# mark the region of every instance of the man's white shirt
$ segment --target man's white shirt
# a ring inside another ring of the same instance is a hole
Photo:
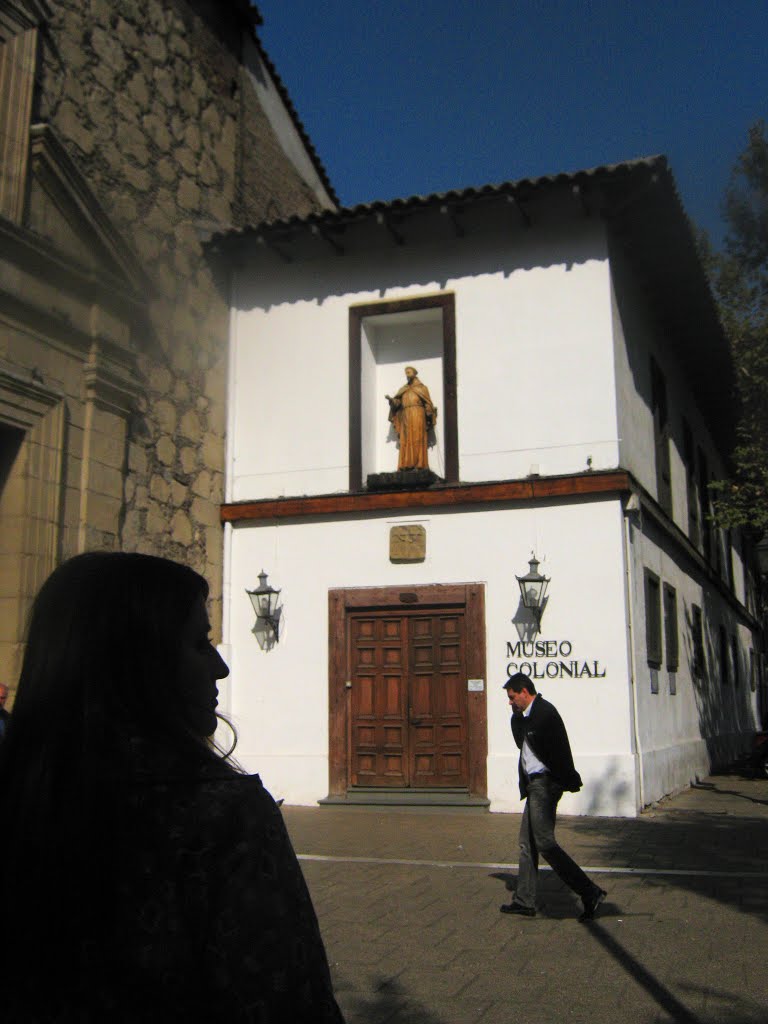
[[[535,756],[525,737],[521,750],[521,757],[523,770],[527,776],[542,772],[548,772],[547,767]],[[523,712],[523,717],[527,718],[530,716],[536,697],[534,699]]]

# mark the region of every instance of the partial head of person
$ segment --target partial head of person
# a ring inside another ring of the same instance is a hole
[[[526,710],[535,698],[537,692],[534,683],[528,674],[521,672],[517,672],[507,680],[503,687],[507,692],[509,704],[516,712],[522,712]]]
[[[4,708],[9,694],[9,690],[8,686],[4,684],[0,684],[0,708]]]
[[[209,640],[206,581],[192,569],[164,559],[141,554],[94,552],[79,555],[63,563],[48,577],[33,602],[14,708],[0,751],[0,820],[4,825],[4,874],[0,876],[0,905],[14,925],[13,973],[65,989],[79,969],[81,928],[104,936],[112,926],[109,894],[133,857],[130,794],[151,794],[156,786],[186,787],[213,773],[218,776],[235,771],[208,741],[216,726],[217,681],[229,671]]]
[[[43,585],[33,604],[9,741],[36,745],[50,754],[54,763],[64,744],[74,758],[78,753],[92,765],[116,763],[117,751],[138,740],[148,740],[174,753],[207,748],[206,739],[216,730],[217,681],[228,675],[228,668],[210,642],[207,609],[208,586],[204,578],[186,566],[161,558],[134,553],[92,552],[73,557],[57,568]]]

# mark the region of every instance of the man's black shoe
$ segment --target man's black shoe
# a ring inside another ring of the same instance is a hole
[[[527,917],[536,917],[536,910],[533,908],[526,907],[515,901],[514,901],[509,904],[500,905],[500,912],[504,914],[520,915]]]
[[[582,922],[590,920],[594,918],[597,907],[604,901],[607,895],[606,891],[596,887],[593,893],[588,897],[582,897],[584,909],[578,920]]]

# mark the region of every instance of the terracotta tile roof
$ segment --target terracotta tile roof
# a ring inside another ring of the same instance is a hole
[[[313,214],[265,221],[228,234],[250,235],[265,232],[281,232],[313,225],[337,226],[363,220],[380,213],[406,214],[433,206],[473,203],[504,196],[523,199],[548,190],[571,186],[581,187],[613,181],[617,184],[637,179],[640,173],[671,176],[665,156],[652,156],[584,170],[506,181],[500,183],[394,199],[386,201],[380,200]]]

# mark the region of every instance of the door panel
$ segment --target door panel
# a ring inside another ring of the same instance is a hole
[[[467,787],[468,781],[467,703],[463,610],[438,613],[376,613],[351,615],[349,623],[350,648],[351,708],[350,780],[352,785],[395,787]]]
[[[460,611],[411,617],[409,621],[410,648],[411,742],[412,785],[419,787],[466,787],[468,783],[466,675],[464,669],[464,616]]]
[[[350,622],[350,653],[352,686],[351,701],[351,784],[361,786],[385,786],[402,787],[408,785],[406,748],[407,742],[407,682],[405,654],[406,637],[402,618],[389,616],[353,616]]]

